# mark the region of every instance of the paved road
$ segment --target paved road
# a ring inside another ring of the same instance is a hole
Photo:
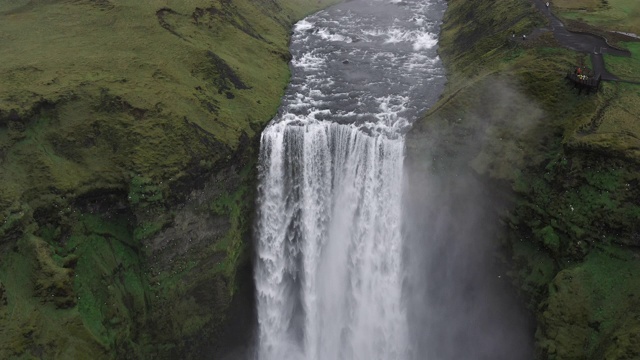
[[[621,56],[631,56],[630,52],[614,48],[609,45],[603,37],[590,34],[574,32],[567,30],[562,21],[551,12],[545,5],[546,1],[538,0],[532,0],[536,7],[549,19],[551,29],[557,41],[563,46],[569,49],[590,54],[594,69],[595,76],[602,75],[602,80],[621,80],[606,70],[604,62],[603,53],[611,54]]]

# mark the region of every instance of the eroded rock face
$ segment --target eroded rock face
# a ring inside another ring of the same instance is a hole
[[[240,311],[253,314],[253,297],[251,282],[247,283],[247,271],[251,279],[250,254],[252,214],[256,182],[254,178],[243,178],[248,175],[253,176],[255,164],[249,152],[242,157],[234,157],[233,165],[223,168],[202,182],[202,187],[192,189],[183,202],[174,208],[173,220],[163,225],[162,230],[142,240],[142,246],[146,254],[150,291],[157,297],[149,308],[148,332],[157,336],[157,341],[175,346],[169,353],[178,357],[185,352],[205,357],[229,349],[228,344],[211,341],[222,336],[227,322],[233,299],[240,290],[246,299],[237,300],[249,306]],[[252,334],[253,319],[243,321],[234,338],[248,340]],[[162,351],[153,356],[167,356]],[[244,150],[249,151],[251,144],[247,143]]]
[[[289,29],[295,19],[326,5],[331,1],[199,1],[173,4],[170,9],[165,2],[60,0],[0,2],[0,39],[7,48],[0,66],[0,149],[0,316],[4,325],[0,342],[0,357],[29,356],[52,358],[205,358],[221,349],[220,340],[237,306],[253,306],[235,298],[237,293],[251,300],[249,242],[255,185],[255,159],[259,132],[275,112],[288,77],[287,57]],[[244,328],[233,328],[238,333],[251,333]]]

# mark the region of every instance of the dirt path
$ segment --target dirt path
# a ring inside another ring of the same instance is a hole
[[[550,27],[557,41],[563,46],[569,49],[590,54],[594,70],[595,76],[602,75],[602,80],[615,81],[619,81],[620,79],[606,70],[603,55],[605,53],[614,55],[627,57],[632,56],[630,52],[611,47],[604,38],[592,34],[573,32],[567,30],[561,20],[552,13],[543,0],[532,0],[533,4],[550,20]]]

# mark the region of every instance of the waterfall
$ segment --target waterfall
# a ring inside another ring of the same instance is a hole
[[[266,359],[399,359],[406,348],[406,318],[401,299],[402,274],[401,257],[400,211],[403,139],[389,139],[382,135],[370,136],[350,126],[324,122],[300,126],[272,126],[262,136],[261,185],[262,200],[259,218],[259,230],[257,284],[260,297],[260,354]],[[296,348],[297,334],[303,334],[302,347]],[[302,310],[300,319],[295,316],[298,310]]]
[[[435,50],[435,33],[443,9],[428,1],[358,0],[345,3],[314,15],[297,24],[292,41],[292,79],[278,114],[262,134],[259,165],[259,189],[255,275],[259,324],[257,357],[261,360],[384,360],[407,359],[411,351],[406,307],[403,301],[404,278],[401,201],[402,197],[404,134],[412,121],[438,94],[444,78]]]

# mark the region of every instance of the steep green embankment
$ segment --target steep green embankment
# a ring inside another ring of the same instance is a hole
[[[440,52],[448,70],[449,82],[442,98],[414,128],[407,138],[408,159],[411,166],[433,172],[444,172],[450,169],[471,169],[494,193],[502,193],[509,205],[499,207],[505,226],[503,242],[506,257],[512,268],[510,276],[537,319],[536,352],[538,359],[637,359],[640,354],[640,266],[640,135],[640,86],[621,83],[605,83],[597,95],[580,95],[565,82],[564,75],[571,66],[589,62],[588,56],[560,48],[549,31],[532,31],[546,25],[529,0],[449,0],[440,43]],[[616,68],[633,66],[635,60],[616,59]],[[522,33],[531,34],[528,41],[519,40]]]
[[[235,291],[248,285],[236,280],[250,269],[247,242],[253,206],[257,136],[274,113],[288,80],[288,39],[291,24],[305,14],[328,5],[333,0],[145,0],[0,0],[0,37],[3,47],[0,69],[0,311],[0,358],[204,358],[213,354]]]

